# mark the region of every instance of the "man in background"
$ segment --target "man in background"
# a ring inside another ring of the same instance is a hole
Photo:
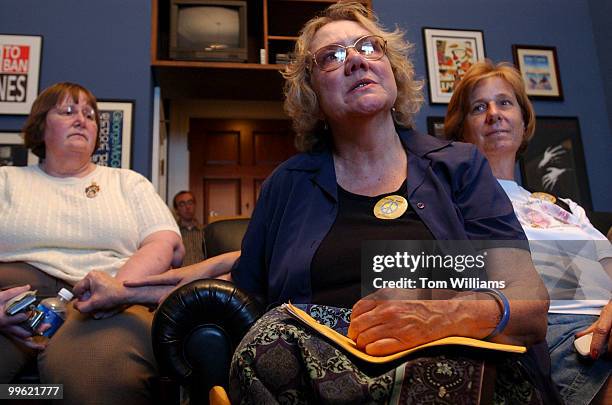
[[[189,191],[184,190],[177,193],[173,200],[173,204],[186,252],[183,262],[183,266],[191,265],[204,260],[203,245],[203,227],[198,222],[195,216],[196,208],[196,201],[194,195]]]

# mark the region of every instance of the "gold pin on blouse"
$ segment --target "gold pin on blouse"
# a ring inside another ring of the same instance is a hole
[[[398,218],[406,212],[408,208],[408,204],[407,200],[403,197],[398,195],[392,195],[381,198],[374,207],[373,211],[375,216],[380,219],[389,220]]]
[[[100,187],[94,182],[93,182],[85,189],[85,193],[88,198],[95,198],[98,194],[100,191]]]
[[[555,204],[557,199],[556,198],[556,197],[550,194],[543,192],[533,192],[531,195],[532,198],[538,199],[550,202],[550,203]]]

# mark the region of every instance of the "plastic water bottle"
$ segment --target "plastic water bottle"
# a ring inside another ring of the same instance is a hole
[[[45,317],[42,323],[47,323],[51,325],[46,331],[42,333],[42,336],[49,338],[52,336],[63,323],[66,317],[66,307],[69,302],[73,298],[73,294],[69,290],[62,288],[56,297],[52,297],[42,300],[37,307],[37,309],[45,314]]]

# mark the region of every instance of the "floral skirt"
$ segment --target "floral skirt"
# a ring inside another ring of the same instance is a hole
[[[366,363],[342,351],[334,344],[310,330],[279,307],[268,312],[254,324],[235,351],[230,372],[230,396],[233,404],[319,404],[323,403],[348,404],[475,404],[481,401],[485,371],[485,358],[497,357],[489,352],[478,355],[472,350],[453,347],[418,352],[394,362],[381,365]],[[517,361],[517,355],[502,354],[495,363],[496,374],[494,391],[489,402],[509,404],[537,404],[542,402]],[[311,317],[341,333],[347,334],[351,310],[317,305],[300,305]]]

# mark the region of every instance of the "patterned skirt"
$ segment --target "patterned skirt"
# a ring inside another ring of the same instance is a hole
[[[483,378],[485,374],[485,355],[488,362],[495,358],[494,390],[486,402],[509,404],[543,403],[518,361],[518,356],[450,347],[421,351],[391,363],[372,365],[343,352],[333,343],[311,331],[279,307],[270,311],[255,323],[235,351],[230,371],[230,396],[234,404],[444,404],[475,404],[483,401]],[[311,317],[341,333],[347,334],[351,310],[317,305],[300,305]]]

